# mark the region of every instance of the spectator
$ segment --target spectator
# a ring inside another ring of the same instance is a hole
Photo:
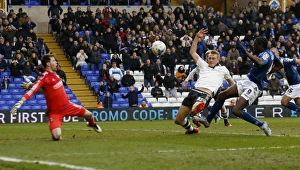
[[[107,86],[105,85],[103,80],[101,80],[100,83],[99,91],[97,93],[99,97],[100,100],[103,96],[104,96],[107,91]]]
[[[141,48],[139,52],[140,54],[141,62],[144,63],[146,63],[146,60],[149,59],[149,54],[147,48],[142,48],[142,50]]]
[[[263,5],[259,7],[259,13],[262,13],[264,17],[271,14],[270,6],[267,4],[267,0],[263,0]]]
[[[76,56],[77,60],[75,67],[75,69],[77,69],[82,66],[84,65],[88,65],[87,64],[85,60],[89,58],[88,57],[86,53],[85,54],[84,50],[80,50],[77,54]]]
[[[26,61],[23,67],[23,71],[22,72],[24,76],[22,77],[25,79],[30,79],[32,81],[36,79],[34,78],[36,77],[32,76],[33,69],[34,69],[33,65],[31,65],[29,61]]]
[[[33,54],[31,53],[36,53],[37,57],[38,57],[39,52],[37,48],[35,47],[34,46],[32,42],[30,42],[29,44],[28,42],[27,55],[27,56],[31,56]]]
[[[232,15],[233,14],[237,16],[240,14],[241,10],[241,9],[237,1],[238,0],[235,0],[233,5],[230,11]]]
[[[134,72],[136,70],[140,71],[141,69],[141,65],[140,61],[139,56],[137,56],[136,52],[133,52],[133,53],[130,59],[130,70],[132,70]]]
[[[184,36],[180,38],[182,48],[183,47],[187,46],[186,45],[186,41],[187,42],[191,43],[192,42],[192,38],[187,35],[184,35]]]
[[[161,60],[159,59],[157,59],[156,62],[153,67],[153,73],[156,77],[157,73],[160,73],[160,75],[165,75],[165,69],[163,64],[161,64]]]
[[[9,42],[11,44],[14,42],[15,32],[12,28],[12,27],[13,26],[9,25],[5,27],[2,34],[5,40]]]
[[[111,96],[110,92],[106,92],[106,94],[102,102],[104,106],[104,108],[112,108],[113,100],[112,96]]]
[[[183,66],[180,66],[177,71],[176,73],[176,77],[178,82],[179,83],[183,82],[186,78],[187,77],[186,72]]]
[[[51,51],[44,45],[46,44],[42,44],[41,48],[39,50],[39,57],[40,61],[41,59],[44,55],[49,53]]]
[[[57,0],[53,0],[53,3],[48,10],[48,17],[51,18],[54,16],[52,15],[56,15],[59,20],[61,13],[62,15],[63,10],[59,4],[57,4]]]
[[[163,81],[164,79],[162,77],[160,72],[158,72],[155,77],[155,80],[154,85],[157,81],[160,88],[161,86],[162,88]]]
[[[120,81],[122,79],[123,75],[123,74],[120,68],[116,67],[116,63],[114,62],[113,61],[112,66],[109,70],[109,74],[110,76],[113,75],[114,79],[117,79],[115,80]]]
[[[88,44],[90,44],[94,45],[95,44],[95,40],[94,36],[90,35],[90,31],[85,31],[85,35],[83,36],[83,40],[88,42]]]
[[[141,104],[140,103],[139,108],[148,108],[149,107],[145,99],[142,99]]]
[[[168,49],[167,47],[166,52],[163,56],[164,58],[163,63],[167,68],[167,70],[171,70],[170,71],[173,76],[175,72],[175,68],[177,61],[177,57],[176,59],[175,54],[171,53],[171,49],[169,47]]]
[[[4,89],[8,89],[9,88],[9,84],[11,83],[9,78],[6,76],[4,76],[1,82],[1,88]]]
[[[275,95],[280,95],[281,93],[281,84],[279,80],[275,75],[275,73],[274,73],[269,77],[271,77],[268,84],[267,89],[272,97]]]
[[[240,75],[239,68],[239,64],[238,66],[237,60],[232,60],[232,63],[231,61],[229,70],[232,76],[233,75]]]
[[[138,94],[142,93],[144,90],[144,86],[143,84],[141,90],[137,91],[136,89],[135,91],[135,87],[133,85],[129,87],[129,91],[125,96],[123,92],[122,94],[122,98],[128,98],[129,106],[130,107],[138,107]]]
[[[59,77],[60,77],[62,81],[64,86],[67,86],[67,78],[65,72],[62,70],[60,65],[58,64],[57,63],[57,68],[56,72]]]
[[[122,64],[122,60],[120,59],[118,54],[116,53],[114,53],[111,59],[111,62],[115,62],[117,67],[120,68],[120,64]]]
[[[232,99],[229,104],[229,106],[235,106],[235,101],[236,100]]]
[[[107,68],[107,64],[106,66],[105,62],[99,70],[99,81],[107,81],[109,78],[109,70]]]
[[[240,56],[239,52],[236,48],[236,45],[231,45],[231,49],[228,51],[227,58],[228,62],[231,63],[232,63],[234,59],[236,62],[239,56]]]
[[[102,102],[103,101],[99,101],[97,107],[98,108],[104,108],[104,106]]]
[[[98,71],[101,67],[101,63],[102,59],[100,51],[99,51],[97,46],[95,46],[97,45],[93,46],[93,48],[91,52],[91,55],[89,57],[89,62],[91,70],[95,70],[96,67]]]
[[[135,80],[133,76],[131,75],[130,74],[130,70],[126,70],[126,73],[123,77],[121,82],[123,86],[128,87],[133,86],[135,84]]]
[[[155,85],[151,90],[151,95],[156,98],[161,97],[163,97],[163,92],[161,88],[159,86],[158,82],[156,82]]]
[[[25,60],[23,56],[22,57],[22,53],[15,53],[15,58],[14,56],[13,60],[17,60],[20,65],[23,65],[25,62]]]
[[[10,45],[11,44],[7,41],[6,40],[5,45],[1,50],[1,54],[3,54],[4,58],[9,65],[12,61],[12,52],[14,51],[14,47]]]
[[[154,84],[153,79],[153,67],[151,63],[150,64],[150,59],[148,59],[144,65],[143,63],[141,69],[143,70],[144,74],[144,85],[147,89],[148,85],[149,83],[151,88],[152,87],[153,87]]]
[[[172,75],[170,71],[169,70],[167,74],[164,78],[164,82],[163,82],[165,89],[165,97],[168,99],[170,96],[171,95],[176,98],[177,98],[177,91],[175,87],[177,84],[178,86],[178,82],[176,78],[174,78],[176,77]]]
[[[122,55],[123,65],[123,69],[126,70],[130,69],[130,56],[127,49],[125,47],[125,49],[121,51]]]
[[[21,78],[22,76],[21,69],[22,71],[22,65],[19,64],[17,60],[13,60],[11,63],[9,69],[10,67],[11,77],[14,78]]]
[[[105,41],[105,49],[107,49],[107,52],[110,53],[115,53],[116,51],[116,44],[117,38],[113,33],[111,29],[112,28],[107,28],[105,33],[103,34],[103,38]]]
[[[110,75],[110,77],[108,81],[107,82],[107,87],[109,92],[113,94],[114,93],[119,92],[120,85],[120,81],[116,80],[114,77],[114,75]]]
[[[31,52],[31,55],[28,60],[34,67],[38,67],[36,66],[41,65],[41,63],[38,58],[37,53],[33,52],[32,54]]]
[[[3,59],[3,55],[0,55],[0,72],[2,72],[6,71],[7,67],[7,62]]]

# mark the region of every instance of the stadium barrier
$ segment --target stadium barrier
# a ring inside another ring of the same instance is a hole
[[[178,112],[178,108],[172,107],[161,107],[159,108],[149,108],[145,109],[135,108],[130,108],[100,109],[88,109],[94,114],[95,121],[123,121],[132,120],[136,121],[141,120],[145,121],[146,120],[174,120]],[[0,124],[11,123],[34,123],[47,122],[46,114],[44,110],[36,110],[34,111],[25,110],[19,111],[17,115],[12,115],[7,111],[0,111]],[[299,117],[295,112],[281,106],[277,105],[253,105],[255,106],[250,106],[245,109],[257,118],[272,117]],[[82,118],[72,117],[66,117],[62,120],[65,122],[80,122],[85,120]],[[231,113],[232,107],[227,107],[230,118],[237,118]],[[203,111],[203,115],[207,116],[207,110]]]

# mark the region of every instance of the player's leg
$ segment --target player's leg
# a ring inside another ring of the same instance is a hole
[[[192,109],[186,106],[182,105],[179,109],[175,119],[174,123],[180,125],[184,128],[186,129],[186,134],[189,134],[198,133],[198,129],[197,128],[193,128],[188,119],[187,118],[187,117],[189,114],[191,110]]]
[[[85,112],[83,116],[87,121],[88,122],[88,126],[93,128],[96,132],[101,133],[102,131],[102,129],[95,123],[94,118],[92,114],[92,112],[88,111],[90,110],[85,109]]]
[[[231,86],[227,89],[219,94],[218,97],[218,98],[214,104],[211,108],[206,119],[207,119],[208,123],[212,123],[211,122],[215,116],[223,106],[226,99],[233,97],[237,97],[238,95],[238,91],[236,83],[235,85]],[[225,109],[226,111],[226,108]]]
[[[224,104],[221,109],[221,116],[223,117],[224,121],[224,125],[227,126],[233,126],[229,123],[228,119],[229,115],[228,116],[227,110]]]
[[[249,89],[245,89],[243,93],[241,95],[239,99],[233,109],[232,112],[235,116],[239,117],[250,123],[255,125],[261,128],[267,136],[271,136],[271,131],[266,122],[262,122],[257,119],[254,117],[249,113],[243,110],[248,106],[251,105],[257,97],[260,92],[261,91],[255,90],[253,89],[255,88],[247,88]]]
[[[300,105],[295,101],[299,101],[300,100],[296,99],[300,97],[299,93],[300,89],[300,85],[293,85],[289,87],[286,91],[285,95],[282,97],[281,101],[281,105],[285,107],[291,109],[289,110],[293,110],[297,112],[300,112],[300,107],[299,107]],[[295,103],[290,102],[293,98],[295,102]]]
[[[61,127],[63,116],[63,115],[56,113],[49,113],[48,116],[48,123],[49,127],[52,137],[52,138],[54,141],[58,141],[62,139],[61,135],[62,135]]]

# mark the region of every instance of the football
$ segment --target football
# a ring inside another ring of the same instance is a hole
[[[160,41],[156,41],[152,44],[152,48],[151,48],[154,55],[159,56],[163,55],[164,54],[166,50],[166,46],[164,42]]]

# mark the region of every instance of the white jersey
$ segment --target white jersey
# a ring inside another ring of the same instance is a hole
[[[196,64],[197,64],[197,70],[199,70],[198,74],[199,76],[195,84],[195,88],[205,88],[210,90],[211,92],[216,93],[220,86],[222,85],[223,81],[231,78],[231,76],[228,69],[224,66],[218,65],[213,68],[209,67],[208,63],[203,60],[204,59],[199,58]]]

